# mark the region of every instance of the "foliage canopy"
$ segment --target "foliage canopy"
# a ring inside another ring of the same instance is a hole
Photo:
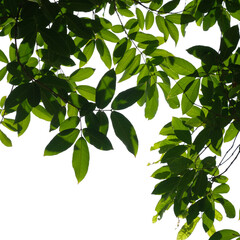
[[[11,40],[9,48],[9,58],[0,49],[0,61],[6,65],[0,70],[0,80],[5,78],[12,87],[8,96],[3,96],[0,102],[1,120],[0,141],[9,148],[13,144],[5,133],[5,129],[16,132],[20,136],[28,129],[32,113],[39,118],[50,122],[50,131],[59,131],[46,147],[44,155],[57,155],[73,146],[72,163],[78,182],[83,180],[88,170],[89,162],[88,143],[101,150],[113,150],[112,144],[107,135],[110,121],[116,135],[126,147],[129,152],[136,156],[138,149],[138,137],[133,125],[121,111],[136,103],[145,109],[145,117],[152,120],[158,111],[160,90],[172,109],[181,108],[183,117],[175,117],[160,130],[163,139],[155,144],[150,150],[158,150],[161,156],[158,163],[162,166],[151,175],[161,181],[154,187],[153,194],[161,196],[156,208],[157,213],[153,220],[161,219],[165,211],[172,207],[176,216],[187,220],[179,232],[176,239],[181,240],[188,238],[200,220],[205,231],[210,236],[209,240],[220,239],[240,239],[240,233],[227,229],[216,231],[214,227],[214,220],[222,220],[222,215],[217,209],[218,204],[222,205],[228,218],[234,218],[236,214],[233,204],[223,196],[230,188],[224,175],[240,154],[240,144],[236,143],[240,127],[240,51],[238,47],[239,35],[238,25],[232,25],[232,19],[240,20],[240,0],[197,0],[187,1],[182,5],[179,0],[164,1],[160,0],[83,0],[61,0],[57,1],[41,0],[0,0],[0,37],[9,36]],[[184,37],[188,24],[195,24],[207,31],[217,24],[221,33],[220,46],[218,51],[208,46],[194,46],[188,49],[188,53],[201,60],[201,66],[197,68],[190,62],[165,50],[160,46],[171,39],[177,44],[181,33]],[[89,79],[94,73],[95,69],[87,65],[94,52],[98,53],[107,70],[96,86],[82,84],[83,80]],[[136,85],[121,92],[115,97],[116,84],[136,77]],[[232,142],[229,149],[222,154],[223,143]],[[62,71],[63,66],[73,70],[69,76]],[[158,29],[159,37],[148,32],[154,27]],[[117,18],[119,23],[113,24],[112,18]],[[179,10],[179,5],[184,7]]]

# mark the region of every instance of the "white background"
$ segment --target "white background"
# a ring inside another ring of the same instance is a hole
[[[180,220],[180,226],[170,210],[159,223],[152,224],[152,217],[155,213],[154,209],[159,199],[158,196],[151,195],[154,185],[159,182],[149,177],[160,165],[147,166],[147,164],[158,160],[160,156],[157,152],[149,152],[150,147],[161,139],[158,134],[162,126],[171,120],[172,115],[178,116],[180,111],[173,111],[167,106],[160,90],[160,104],[158,114],[154,120],[148,121],[144,118],[143,109],[137,106],[123,111],[133,124],[138,134],[139,140],[139,152],[137,158],[133,157],[113,134],[109,134],[115,150],[107,152],[100,151],[90,146],[90,167],[87,176],[81,183],[77,184],[71,162],[72,148],[63,153],[53,157],[43,157],[44,148],[57,132],[49,133],[49,123],[36,119],[33,115],[29,128],[25,134],[19,138],[1,126],[0,127],[13,141],[13,147],[9,149],[0,144],[0,239],[7,240],[23,239],[28,240],[62,240],[66,239],[73,240],[81,239],[85,240],[100,239],[108,240],[153,239],[176,239],[177,233],[185,220]],[[180,40],[176,49],[172,40],[168,46],[169,51],[178,56],[194,61],[185,51],[188,47],[200,44],[209,45],[218,50],[220,37],[219,33],[213,30],[204,33],[192,23],[193,28],[189,27],[187,37]],[[231,178],[230,183],[232,192],[225,197],[238,206],[238,174],[239,164],[237,161],[228,174]],[[101,72],[96,72],[94,76],[96,84],[107,69],[103,67],[96,54],[91,66],[95,66]],[[239,230],[238,215],[235,220],[223,222],[217,229],[228,228]],[[188,239],[202,240],[209,238],[202,229],[200,221],[196,232]],[[9,92],[3,80],[0,84],[0,96]],[[0,48],[7,53],[8,44],[0,39]],[[225,215],[220,205],[218,209]],[[134,83],[134,78],[127,81]],[[195,66],[199,63],[195,60]],[[84,84],[88,84],[87,80]]]

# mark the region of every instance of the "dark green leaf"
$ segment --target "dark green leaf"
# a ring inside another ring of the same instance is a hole
[[[221,230],[214,233],[209,239],[210,240],[221,240],[219,239],[226,240],[230,240],[234,238],[239,237],[240,235],[239,233],[233,230],[225,229],[223,230]]]
[[[50,142],[46,147],[44,152],[44,156],[49,156],[58,154],[66,150],[73,145],[80,131],[78,130],[80,129],[67,129],[57,134]]]
[[[174,191],[177,187],[179,183],[180,179],[179,177],[171,177],[167,179],[162,181],[158,184],[155,187],[152,193],[153,194],[158,195],[166,193],[170,193]]]
[[[234,51],[238,44],[239,38],[239,29],[237,25],[236,25],[226,30],[226,31],[223,35],[222,40],[221,38],[220,49],[220,56],[222,59],[223,60],[227,59],[232,53]]]
[[[73,156],[72,161],[72,165],[74,169],[76,177],[78,181],[78,183],[82,181],[86,175],[88,170],[89,162],[89,150],[87,144],[87,143],[83,137],[82,137],[78,139],[74,146]]]
[[[174,117],[172,119],[172,126],[177,137],[184,142],[188,144],[191,144],[192,140],[191,139],[191,134],[188,128],[189,127],[186,127],[183,123],[181,119]]]
[[[191,54],[197,58],[201,59],[202,62],[208,65],[218,65],[219,61],[219,54],[212,48],[205,46],[195,46],[188,49],[187,50],[188,53]]]
[[[96,115],[97,119],[98,119],[99,127],[99,132],[100,132],[106,135],[108,131],[109,123],[108,118],[105,112],[101,111],[98,111]]]
[[[123,115],[120,113],[113,111],[111,114],[111,118],[115,134],[124,144],[128,150],[130,152],[135,156],[136,156],[138,149],[138,141],[136,133],[134,128],[130,121]]]
[[[132,105],[138,101],[141,98],[145,91],[144,86],[138,86],[126,90],[118,94],[114,100],[113,101],[111,107],[115,110],[119,110],[124,109]]]
[[[111,101],[113,97],[115,92],[116,82],[116,74],[114,70],[112,69],[111,69],[102,77],[96,89],[96,101],[97,107],[101,108],[102,109],[106,107]]]
[[[234,218],[236,216],[236,212],[234,206],[231,202],[226,199],[222,198],[217,198],[216,201],[220,203],[221,203],[221,204],[223,207],[225,211],[227,217],[230,218]]]
[[[182,113],[184,114],[188,112],[191,109],[195,102],[198,96],[200,84],[200,80],[198,79],[196,79],[190,87],[183,93],[181,105],[182,109]]]
[[[131,42],[126,38],[122,38],[116,45],[113,52],[113,60],[114,64],[118,63],[122,57],[123,57],[125,53],[130,47],[131,46]]]
[[[162,163],[165,163],[174,158],[180,157],[187,149],[188,147],[184,145],[180,145],[176,146],[167,151],[162,157],[161,160]]]
[[[88,142],[97,148],[101,150],[112,150],[113,148],[111,143],[107,137],[102,133],[91,128],[86,128],[82,130],[84,131],[83,132],[84,136]]]

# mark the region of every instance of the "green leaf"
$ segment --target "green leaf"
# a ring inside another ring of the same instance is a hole
[[[188,14],[178,14],[176,13],[174,14],[175,13],[168,15],[167,14],[166,19],[173,23],[178,24],[186,24],[194,21],[195,19],[192,15]]]
[[[165,179],[170,176],[171,172],[169,167],[168,166],[164,166],[160,168],[154,172],[151,176],[152,177],[158,179]]]
[[[165,62],[166,61],[168,67],[178,74],[183,75],[189,75],[194,73],[196,69],[191,63],[186,60],[181,58],[175,57],[170,56],[170,57],[165,58]]]
[[[209,239],[210,240],[230,240],[234,238],[239,237],[240,235],[239,233],[233,230],[225,229],[223,230],[221,230],[214,233]]]
[[[0,130],[0,141],[7,147],[11,147],[12,145],[12,143],[10,139]]]
[[[117,10],[122,16],[129,17],[133,17],[134,15],[129,9],[123,8],[118,8]]]
[[[182,113],[184,114],[188,112],[192,107],[196,100],[198,96],[200,84],[200,80],[198,79],[196,79],[187,90],[183,93],[181,105],[182,109]]]
[[[167,179],[162,181],[156,185],[152,193],[152,194],[156,195],[160,195],[166,193],[170,193],[174,191],[177,187],[179,183],[180,179],[179,177],[171,177]]]
[[[106,135],[108,131],[109,123],[108,118],[105,112],[101,111],[98,111],[96,115],[97,119],[98,119],[99,127],[99,132],[100,132]]]
[[[234,218],[236,216],[236,212],[234,206],[231,202],[226,199],[222,198],[218,198],[217,197],[216,202],[222,203],[221,204],[223,207],[225,211],[227,217],[230,218]]]
[[[106,67],[110,69],[112,64],[112,61],[110,52],[106,44],[103,40],[98,38],[96,41],[96,43],[97,49],[101,59],[102,59],[103,63],[107,66]]]
[[[165,40],[166,42],[169,36],[169,31],[165,23],[165,19],[161,16],[159,15],[154,19],[156,19],[156,23],[159,30],[161,32],[164,34],[164,37]]]
[[[176,83],[170,91],[168,95],[168,98],[171,98],[176,96],[184,92],[184,91],[189,84],[190,83],[196,79],[192,77],[183,77],[183,78],[176,82]]]
[[[75,172],[75,175],[79,183],[83,180],[87,173],[89,165],[89,150],[87,144],[87,143],[83,137],[82,137],[78,139],[74,146],[72,161],[72,165]]]
[[[142,12],[139,8],[136,8],[136,14],[139,26],[143,31],[144,25],[144,16]]]
[[[146,31],[147,30],[149,30],[152,26],[154,22],[154,16],[152,11],[148,11],[146,15],[145,22]]]
[[[237,135],[239,131],[235,126],[236,123],[234,122],[232,122],[229,126],[224,136],[224,142],[228,142],[235,138]]]
[[[14,89],[13,89],[7,98],[5,102],[5,107],[6,111],[14,107],[25,100],[27,98],[28,94],[28,93],[31,89],[30,86],[32,85],[28,84],[23,84],[18,86]]]
[[[70,117],[62,122],[60,125],[59,131],[61,132],[68,129],[72,129],[77,127],[80,121],[79,117],[75,116],[71,117]]]
[[[96,94],[96,89],[90,86],[84,85],[79,85],[81,86],[77,86],[76,89],[79,93],[81,95],[88,100],[95,102]]]
[[[19,47],[18,52],[19,57],[19,61],[23,64],[27,63],[27,62],[32,55],[34,50],[36,39],[36,34],[30,34],[24,38]]]
[[[222,40],[221,38],[220,49],[220,56],[222,60],[224,60],[228,58],[230,56],[237,46],[239,41],[239,29],[237,25],[236,25],[226,30],[226,31],[223,35]]]
[[[0,81],[4,78],[7,72],[7,66],[3,67],[0,71]]]
[[[124,91],[118,94],[114,100],[113,101],[111,107],[115,110],[119,110],[127,108],[135,103],[141,98],[145,91],[144,87],[142,86],[137,86],[132,88],[131,88]]]
[[[115,34],[110,31],[106,29],[102,29],[99,33],[99,34],[104,40],[109,41],[115,43],[116,43],[120,40],[119,39]]]
[[[177,137],[184,142],[188,144],[191,144],[192,142],[191,138],[191,134],[188,128],[189,127],[186,127],[183,123],[181,119],[174,117],[172,119],[172,126]]]
[[[6,63],[8,63],[8,60],[4,52],[0,49],[0,61]]]
[[[130,48],[131,44],[131,42],[126,38],[122,38],[116,45],[113,52],[113,60],[114,64],[118,63],[124,55],[126,51]]]
[[[80,60],[80,64],[79,66],[80,68],[86,64],[90,59],[92,57],[95,47],[95,40],[90,40],[84,48],[82,54],[83,52],[83,55],[81,59],[80,57],[81,62]]]
[[[101,109],[105,108],[111,101],[114,95],[116,86],[116,74],[114,70],[112,69],[105,73],[104,75],[101,79],[96,89],[96,105]]]
[[[164,94],[165,98],[167,102],[171,108],[175,109],[180,107],[180,104],[178,99],[175,95],[175,97],[169,97],[169,94],[171,90],[170,91],[170,86],[168,84],[162,83],[158,83],[158,84],[161,88]]]
[[[202,62],[208,65],[218,65],[219,61],[219,54],[213,48],[206,46],[202,46],[198,45],[200,46],[195,46],[188,49],[187,50],[188,53],[196,57],[197,58],[201,59]]]
[[[208,183],[207,173],[201,170],[200,170],[197,176],[196,175],[195,183],[192,189],[193,192],[197,198],[199,198],[205,195],[206,191],[206,190]]]
[[[213,194],[225,193],[228,193],[230,189],[229,185],[224,183],[219,185],[215,188],[214,187]]]
[[[51,29],[50,29],[44,28],[46,29],[41,29],[41,31],[40,32],[43,39],[48,46],[48,49],[62,56],[68,56],[70,55],[70,51],[65,39],[62,34],[59,33]]]
[[[155,84],[148,88],[147,93],[147,98],[145,110],[145,117],[150,120],[151,119],[153,119],[157,112],[159,104],[159,97],[158,90],[156,84]]]
[[[136,133],[134,128],[130,121],[123,115],[120,113],[113,111],[111,114],[111,118],[115,134],[121,140],[128,150],[130,152],[135,156],[136,156],[138,149],[138,141]]]
[[[177,238],[177,240],[184,240],[186,239],[191,235],[200,219],[198,216],[197,219],[196,217],[192,223],[188,225],[189,224],[185,223],[178,233]]]
[[[181,0],[172,0],[166,3],[160,8],[159,12],[162,13],[168,13],[175,9],[178,5],[180,1]]]
[[[32,109],[32,113],[39,118],[47,121],[51,121],[52,117],[52,116],[45,108],[40,105],[37,106],[33,108]]]
[[[121,59],[118,63],[116,68],[115,70],[116,74],[119,74],[123,72],[130,64],[134,59],[136,53],[136,49],[134,48],[130,48],[132,49],[127,50]]]
[[[76,139],[79,134],[80,130],[78,129],[67,129],[57,134],[50,142],[46,147],[44,152],[44,156],[50,156],[58,154],[66,150],[70,147],[72,146]]]
[[[167,20],[165,20],[165,23],[170,35],[174,41],[175,43],[175,45],[177,45],[179,38],[179,32],[176,26],[171,22]]]
[[[24,101],[21,103],[19,105],[16,112],[15,123],[17,123],[23,121],[30,113],[32,108],[28,102],[29,101],[24,100],[26,101]]]
[[[91,144],[97,148],[101,150],[112,150],[113,148],[111,143],[107,137],[102,133],[91,128],[84,128],[83,130],[83,134],[87,141]]]
[[[165,163],[169,161],[174,158],[180,157],[187,149],[188,147],[185,145],[179,145],[177,146],[176,146],[167,151],[162,157],[161,160],[162,163]]]
[[[74,71],[70,76],[69,80],[75,82],[81,81],[89,78],[92,76],[95,70],[95,69],[88,67],[84,68],[80,68]]]

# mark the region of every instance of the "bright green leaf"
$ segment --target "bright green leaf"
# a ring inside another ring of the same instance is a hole
[[[76,177],[79,183],[83,180],[87,173],[89,165],[89,150],[87,144],[87,143],[83,137],[82,137],[78,139],[74,146],[72,161],[72,165],[75,172]]]
[[[80,68],[74,71],[70,76],[70,81],[72,81],[76,82],[84,80],[91,77],[93,74],[95,70],[95,69],[88,67],[84,68]]]
[[[7,147],[11,147],[12,146],[12,142],[11,141],[5,134],[6,133],[3,133],[0,129],[0,141]]]

